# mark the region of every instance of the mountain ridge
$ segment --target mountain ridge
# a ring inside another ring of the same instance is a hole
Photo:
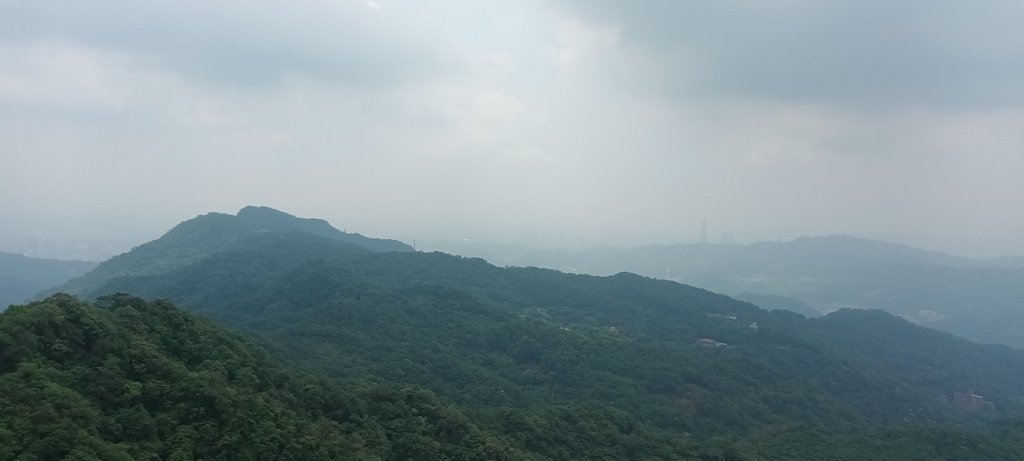
[[[988,445],[979,459],[1005,459],[1012,447],[993,441],[1002,421],[1024,421],[1024,398],[1017,385],[1024,380],[1024,352],[1005,347],[986,346],[915,325],[884,312],[841,309],[822,318],[809,319],[787,311],[768,311],[701,288],[624,272],[604,277],[568,274],[549,269],[493,266],[484,260],[437,253],[381,252],[307,232],[252,231],[238,237],[233,219],[215,216],[197,222],[221,243],[200,248],[180,231],[161,238],[167,253],[132,250],[149,267],[172,267],[161,272],[101,274],[77,294],[91,299],[118,292],[168,299],[257,341],[275,357],[308,372],[325,374],[335,379],[369,379],[424,388],[465,409],[483,430],[496,433],[544,459],[641,459],[781,459],[797,453],[816,453],[795,459],[918,459],[948,439]],[[974,390],[992,407],[978,412],[957,407],[953,396]],[[871,436],[889,442],[866,446],[857,438]],[[962,459],[945,449],[928,459]],[[788,445],[779,448],[774,434],[783,434]]]
[[[766,301],[770,305],[790,304],[803,313],[820,314],[845,307],[882,309],[929,327],[941,329],[982,342],[996,342],[1024,349],[1024,265],[1019,258],[977,260],[890,243],[845,236],[803,237],[787,242],[762,242],[744,246],[708,244],[655,245],[631,248],[599,248],[580,250],[539,250],[471,242],[440,244],[421,243],[422,248],[484,258],[498,265],[535,266],[599,275],[626,271],[698,286],[737,297]]]
[[[158,274],[185,266],[200,259],[211,252],[227,247],[253,234],[292,232],[306,233],[362,247],[370,251],[416,251],[410,246],[395,240],[371,238],[338,230],[324,220],[311,218],[300,218],[268,207],[246,206],[235,215],[213,212],[197,216],[176,225],[158,239],[140,245],[125,253],[113,257],[101,263],[89,273],[40,294],[42,296],[59,291],[79,293],[97,284],[96,280],[131,275]]]

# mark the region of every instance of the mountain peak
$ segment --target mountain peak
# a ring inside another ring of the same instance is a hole
[[[396,240],[370,238],[357,233],[348,233],[335,228],[326,220],[315,218],[301,218],[276,209],[264,206],[245,206],[234,217],[252,231],[303,232],[355,244],[366,247],[372,251],[415,251],[412,247]]]
[[[237,217],[244,218],[273,219],[303,219],[282,211],[266,206],[260,206],[248,205],[239,210],[236,214]]]
[[[129,252],[111,258],[83,277],[72,280],[59,289],[73,293],[85,293],[89,287],[99,286],[104,281],[114,277],[158,274],[182,267],[229,248],[244,240],[253,238],[257,234],[269,233],[288,234],[307,234],[353,245],[375,252],[409,252],[416,251],[410,246],[396,240],[371,238],[354,233],[347,233],[332,227],[326,220],[311,218],[301,218],[272,208],[259,206],[246,206],[235,215],[220,213],[207,213],[178,224],[159,239],[140,245]]]
[[[313,218],[301,218],[273,208],[262,206],[246,206],[236,214],[236,218],[252,226],[261,227],[256,230],[287,231],[297,231],[311,233],[327,237],[331,237],[342,232],[332,226],[325,220]]]

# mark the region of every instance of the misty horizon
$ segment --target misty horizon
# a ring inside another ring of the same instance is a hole
[[[632,246],[700,242],[701,221],[708,220],[708,243],[718,243],[726,233],[736,244],[841,234],[966,256],[988,258],[1024,254],[1024,182],[1024,139],[1018,134],[1024,123],[1024,39],[1016,23],[1024,5],[990,1],[970,3],[799,2],[759,6],[743,2],[651,2],[640,6],[607,1],[536,0],[482,4],[460,0],[431,4],[398,1],[286,2],[256,6],[230,1],[153,4],[83,2],[72,5],[45,1],[0,5],[0,189],[0,251],[51,244],[117,253],[158,237],[177,223],[208,212],[233,213],[246,204],[263,204],[299,216],[321,218],[346,231],[407,241],[468,239],[543,247]]]
[[[412,245],[419,243],[418,250],[433,251],[436,246],[449,247],[453,244],[509,246],[533,250],[563,250],[576,251],[609,247],[623,249],[662,245],[693,245],[698,244],[748,246],[761,243],[780,242],[792,242],[806,238],[845,237],[900,245],[928,251],[934,251],[958,257],[981,260],[1023,256],[1019,254],[980,255],[962,254],[919,246],[903,242],[890,241],[840,233],[815,235],[807,234],[788,235],[781,233],[774,237],[743,239],[744,232],[729,231],[716,234],[713,223],[703,219],[688,235],[681,235],[676,239],[642,241],[623,240],[591,241],[584,237],[537,233],[515,236],[494,234],[440,233],[421,236],[398,232],[381,234],[369,233],[343,226],[326,220],[333,227],[346,232],[374,238],[394,239]],[[100,262],[162,236],[179,222],[176,222],[147,236],[143,233],[124,233],[90,239],[81,233],[62,239],[53,234],[31,235],[0,240],[0,251],[44,259],[78,260]],[[236,210],[208,212],[232,215],[237,214]],[[324,219],[317,216],[307,216],[295,215],[300,218]],[[209,213],[201,213],[181,220],[185,221]]]

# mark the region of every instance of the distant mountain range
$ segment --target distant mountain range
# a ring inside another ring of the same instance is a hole
[[[33,258],[18,254],[0,252],[0,311],[11,304],[25,302],[38,292],[44,289],[65,283],[69,279],[83,275],[96,267],[97,263],[85,261],[69,261],[42,259]]]
[[[704,244],[660,245],[621,249],[604,247],[576,251],[544,250],[472,242],[420,243],[422,248],[475,257],[481,257],[497,265],[534,266],[585,274],[608,275],[623,271],[685,283],[726,294],[770,308],[785,308],[807,315],[819,315],[843,308],[882,309],[920,324],[954,333],[976,341],[1002,343],[1024,349],[1024,258],[970,259],[901,245],[842,236],[804,237],[788,242],[763,242],[745,246]]]
[[[1018,434],[1024,422],[1024,351],[979,344],[918,326],[882,311],[841,309],[813,319],[782,310],[770,311],[695,287],[624,273],[606,277],[569,274],[545,269],[496,267],[480,259],[413,251],[395,244],[382,252],[374,239],[346,241],[319,225],[316,233],[297,228],[309,222],[266,208],[259,215],[277,216],[282,224],[270,228],[238,216],[205,215],[178,225],[163,237],[107,262],[60,289],[91,300],[119,291],[152,299],[165,298],[250,337],[287,364],[335,378],[377,381],[426,389],[453,405],[499,445],[528,459],[964,459],[963,446],[972,459],[1017,459],[1024,455]],[[946,261],[943,255],[908,250],[903,256],[873,255],[849,247],[825,262],[817,257],[822,240],[799,241],[791,275],[800,287],[810,267],[825,275],[855,266],[869,272],[877,261]],[[748,257],[755,275],[773,269],[780,243],[755,248],[763,259]],[[733,270],[744,262],[709,256],[738,249],[705,246],[705,257]],[[794,306],[791,300],[746,290],[766,303]],[[756,286],[767,276],[737,283]],[[644,250],[653,257],[666,251]]]

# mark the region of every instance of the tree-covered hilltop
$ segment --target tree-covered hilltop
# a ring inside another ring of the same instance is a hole
[[[766,434],[786,434],[794,449],[820,447],[822,437],[882,460],[898,447],[929,446],[948,435],[996,443],[978,459],[1002,459],[1014,448],[984,434],[997,419],[1024,416],[1024,353],[1006,347],[984,346],[915,325],[879,311],[842,311],[816,320],[783,311],[770,312],[698,288],[626,274],[607,277],[573,275],[535,268],[498,268],[480,260],[435,253],[372,253],[311,235],[266,233],[245,238],[224,251],[212,253],[187,266],[163,274],[119,277],[84,295],[125,291],[156,298],[165,297],[260,339],[274,354],[302,368],[344,378],[372,377],[424,387],[463,406],[484,429],[503,434],[529,451],[556,459],[673,459],[696,448],[748,460],[779,451]],[[974,391],[994,406],[970,411],[953,404],[953,394]],[[853,434],[874,434],[894,443],[858,445]],[[961,459],[956,453],[943,451],[938,459]],[[865,459],[843,456],[836,450],[832,459]]]
[[[314,235],[335,241],[349,243],[366,251],[385,252],[398,252],[413,251],[412,247],[399,241],[366,237],[356,233],[346,233],[331,226],[327,221],[311,218],[301,218],[267,207],[246,206],[235,215],[219,213],[208,213],[180,223],[158,239],[144,244],[104,262],[84,276],[72,280],[65,284],[47,291],[43,295],[55,292],[82,292],[96,287],[111,278],[126,275],[158,274],[177,269],[196,261],[214,252],[219,252],[230,248],[239,241],[256,234],[275,233],[298,233]]]
[[[126,295],[104,297],[91,306],[66,295],[55,295],[37,303],[13,307],[0,315],[0,460],[117,460],[266,459],[283,460],[528,459],[498,438],[483,433],[458,409],[415,387],[396,387],[370,382],[344,384],[287,371],[244,340],[165,302],[148,303]]]

